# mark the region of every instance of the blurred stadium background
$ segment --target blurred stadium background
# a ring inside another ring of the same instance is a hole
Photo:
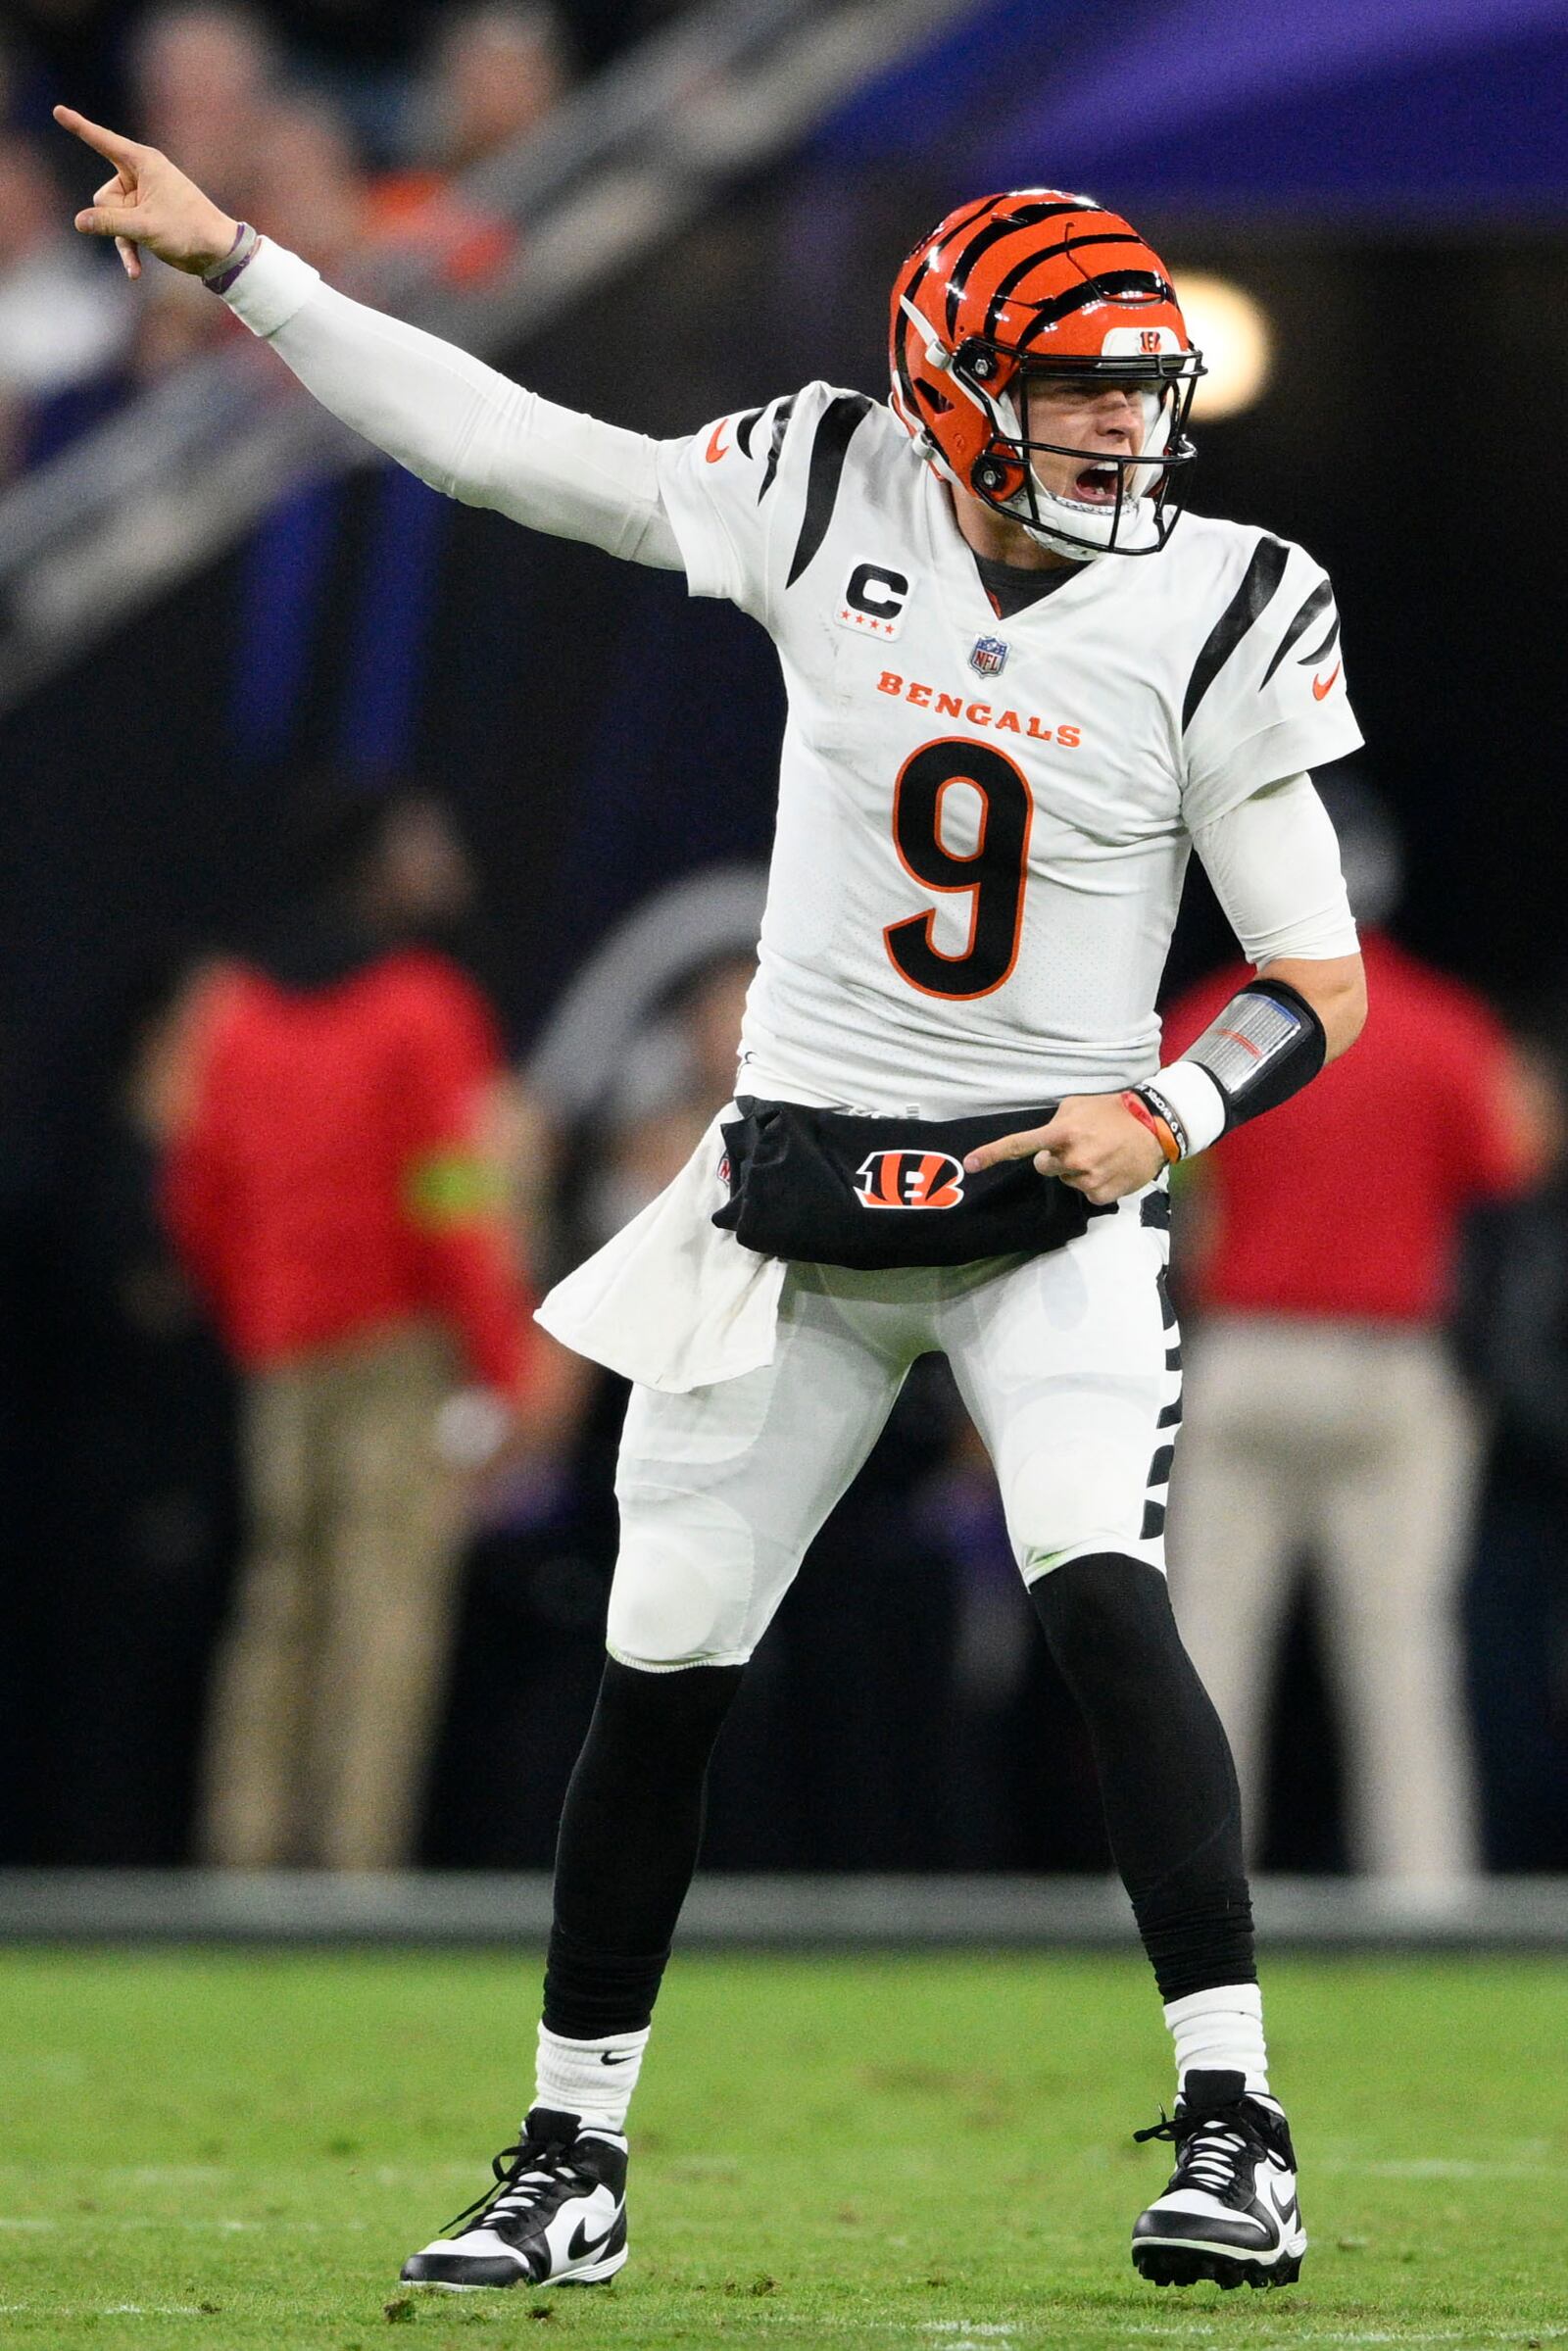
[[[408,1857],[462,1885],[171,1876],[201,1858],[211,1691],[250,1523],[238,1435],[244,1388],[166,1209],[217,992],[296,906],[301,797],[368,809],[438,801],[466,851],[478,893],[440,942],[493,1005],[510,1068],[496,1134],[514,1248],[537,1288],[651,1196],[721,1101],[768,841],[781,696],[761,632],[682,585],[446,503],[344,435],[194,282],[154,267],[137,288],[69,229],[93,169],[47,118],[57,98],[168,148],[226,205],[309,255],[334,282],[446,333],[556,399],[666,435],[817,377],[881,389],[887,282],[916,233],[965,194],[1015,183],[1083,186],[1129,212],[1172,264],[1217,367],[1200,409],[1199,506],[1299,537],[1335,576],[1367,753],[1349,789],[1404,861],[1393,937],[1478,999],[1507,1149],[1485,1181],[1427,1175],[1370,1219],[1356,1164],[1324,1172],[1350,1272],[1329,1319],[1373,1356],[1401,1317],[1457,1331],[1467,1445],[1481,1457],[1452,1494],[1450,1564],[1422,1601],[1460,1677],[1426,1731],[1466,1823],[1432,1867],[1404,1858],[1356,1811],[1354,1703],[1319,1529],[1284,1543],[1255,1789],[1265,1922],[1301,1938],[1392,1933],[1552,1940],[1568,1913],[1568,977],[1562,935],[1561,420],[1568,408],[1568,24],[1555,0],[1316,0],[1283,13],[1216,0],[738,0],[446,6],[425,0],[305,0],[249,9],[13,0],[0,24],[0,1933],[537,1933],[549,1858],[562,1790],[591,1702],[614,1535],[610,1474],[621,1396],[608,1378],[556,1395],[517,1461],[474,1488]],[[719,1757],[695,1927],[715,1935],[1122,1939],[1085,1748],[1017,1589],[986,1475],[944,1374],[923,1366],[758,1660]],[[1213,908],[1193,889],[1168,978],[1173,1000],[1228,954]],[[1412,1245],[1442,1263],[1430,1299],[1379,1304],[1379,1268]],[[1396,1168],[1426,1106],[1393,1094],[1371,1148]],[[1183,1308],[1202,1327],[1203,1187]]]

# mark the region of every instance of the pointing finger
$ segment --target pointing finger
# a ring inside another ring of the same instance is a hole
[[[110,160],[134,171],[137,161],[143,151],[138,145],[122,135],[92,122],[73,109],[60,105],[53,109],[54,119],[64,127]]]
[[[967,1172],[977,1172],[996,1164],[1032,1156],[1041,1147],[1050,1132],[1049,1128],[1020,1132],[981,1146],[965,1156],[964,1165]]]

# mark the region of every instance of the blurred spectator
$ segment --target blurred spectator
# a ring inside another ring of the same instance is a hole
[[[71,227],[71,209],[40,152],[22,135],[0,133],[0,409],[10,425],[0,420],[0,445],[9,439],[18,455],[43,404],[60,401],[112,372],[123,351],[131,325],[125,284],[117,269],[107,269]]]
[[[1485,1857],[1496,1870],[1568,1870],[1568,1000],[1557,1004],[1526,1050],[1526,1078],[1538,1097],[1544,1147],[1541,1179],[1527,1196],[1478,1209],[1467,1235],[1454,1329],[1460,1360],[1491,1415],[1493,1433],[1478,1514],[1474,1564],[1465,1597]]]
[[[1194,1168],[1201,1248],[1188,1281],[1203,1319],[1189,1347],[1186,1413],[1171,1517],[1173,1595],[1188,1643],[1231,1736],[1255,1844],[1262,1813],[1263,1716],[1271,1670],[1298,1566],[1307,1559],[1320,1578],[1330,1677],[1344,1726],[1352,1859],[1364,1873],[1449,1882],[1474,1866],[1472,1783],[1453,1610],[1477,1475],[1478,1430],[1442,1340],[1459,1221],[1474,1203],[1521,1181],[1528,1157],[1514,1064],[1500,1028],[1471,992],[1406,955],[1382,928],[1397,891],[1397,846],[1389,820],[1364,785],[1327,783],[1367,964],[1370,1017],[1358,1046],[1294,1102],[1227,1138]],[[1209,1022],[1246,974],[1227,969],[1174,1007],[1166,1034],[1179,1052]]]
[[[487,0],[445,18],[425,71],[418,78],[414,141],[419,161],[375,182],[372,220],[380,237],[425,251],[456,281],[485,278],[500,267],[513,247],[514,233],[507,220],[484,210],[451,184],[463,171],[525,136],[544,122],[567,86],[566,49],[553,10],[519,0]]]
[[[223,0],[176,0],[147,12],[132,34],[129,55],[134,135],[177,159],[180,168],[237,217],[253,211],[256,177],[264,164],[267,117],[281,80],[281,59],[262,12]]]
[[[264,16],[257,10],[211,0],[174,0],[142,16],[128,46],[130,126],[136,136],[169,152],[233,215],[270,220],[268,200],[287,208],[290,184],[287,160],[273,161],[272,142],[289,145],[280,89],[283,61]],[[194,276],[157,267],[145,274],[138,288],[132,373],[141,383],[159,377],[232,335],[235,323]],[[308,185],[298,209],[311,220],[311,193]],[[281,223],[275,233],[290,242]]]
[[[516,244],[512,223],[458,188],[464,171],[524,136],[554,109],[568,80],[568,45],[556,11],[541,0],[494,0],[452,10],[429,5],[252,7],[239,0],[170,0],[135,17],[123,48],[125,83],[109,108],[141,137],[164,148],[236,215],[250,218],[333,277],[354,281],[358,258],[378,249],[412,250],[455,283],[483,281],[501,269]],[[70,231],[71,208],[26,141],[0,136],[0,480],[74,435],[123,386],[107,380],[127,348],[130,380],[145,385],[236,334],[235,323],[195,279],[161,268],[147,274],[131,301],[125,282]],[[88,53],[105,44],[104,12],[81,0],[34,1],[24,52],[81,94]],[[377,154],[413,143],[415,162],[372,178],[358,148],[361,135]],[[100,388],[94,405],[60,404],[83,382]],[[65,19],[80,24],[75,48]]]
[[[238,170],[245,210],[278,241],[303,255],[330,277],[349,276],[368,232],[367,186],[346,122],[325,100],[295,95],[257,101],[255,150]],[[134,365],[142,381],[183,364],[201,351],[230,340],[243,349],[249,340],[222,304],[216,302],[198,278],[161,267],[146,273],[139,289]]]
[[[331,107],[320,100],[292,97],[270,106],[264,117],[262,151],[255,173],[251,204],[256,219],[276,241],[302,254],[329,277],[338,275],[363,242],[367,228],[366,184],[348,127]]]
[[[438,804],[405,793],[386,800],[329,799],[313,833],[311,894],[295,919],[234,975],[212,1010],[191,1110],[172,1157],[167,1195],[172,1227],[243,1372],[252,1547],[216,1683],[205,1838],[211,1859],[236,1865],[395,1866],[411,1854],[427,1744],[447,1652],[459,1532],[458,1459],[489,1449],[522,1415],[527,1326],[506,1227],[490,1104],[503,1065],[491,1009],[469,979],[420,937],[457,918],[471,890],[468,861]]]
[[[563,96],[568,78],[564,39],[554,10],[533,0],[481,0],[481,4],[445,15],[431,70],[419,86],[428,91],[429,130],[426,146],[432,161],[447,171],[461,171],[513,144],[541,123]]]

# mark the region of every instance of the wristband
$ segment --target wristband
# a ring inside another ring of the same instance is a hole
[[[244,220],[237,223],[234,237],[227,252],[216,263],[201,273],[203,283],[220,296],[226,296],[253,257],[261,240],[258,231]]]
[[[1226,1113],[1224,1099],[1208,1072],[1185,1057],[1158,1069],[1143,1088],[1154,1108],[1168,1120],[1177,1136],[1184,1158],[1191,1157],[1209,1147],[1225,1131]]]
[[[231,312],[251,332],[266,340],[285,326],[311,298],[320,282],[318,272],[301,257],[276,244],[271,238],[259,235],[247,253],[235,246],[208,282],[218,292],[221,279],[228,289],[220,295]]]
[[[1184,1154],[1183,1146],[1170,1120],[1154,1106],[1155,1099],[1151,1088],[1124,1091],[1120,1098],[1123,1105],[1156,1140],[1167,1162],[1174,1165]]]

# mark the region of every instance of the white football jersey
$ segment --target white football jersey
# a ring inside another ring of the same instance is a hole
[[[1269,783],[1348,754],[1362,740],[1347,700],[1337,617],[1327,577],[1304,552],[1254,527],[1185,514],[1162,553],[1092,562],[1021,612],[998,618],[942,486],[884,404],[820,384],[660,449],[660,488],[695,593],[729,598],[770,630],[782,663],[789,701],[768,897],[742,1040],[741,1092],[824,1105],[945,1116],[1119,1089],[1152,1074],[1159,1056],[1156,1000],[1193,834]]]

